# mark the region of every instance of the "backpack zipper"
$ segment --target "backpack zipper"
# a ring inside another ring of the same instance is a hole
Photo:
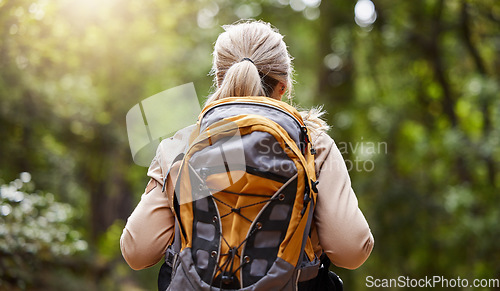
[[[234,104],[253,105],[262,106],[274,109],[279,111],[287,115],[293,119],[296,122],[300,129],[301,133],[302,136],[300,138],[303,143],[304,141],[304,147],[301,143],[300,145],[300,149],[304,157],[307,151],[307,144],[311,144],[311,142],[308,137],[308,133],[307,135],[308,130],[306,126],[302,123],[294,116],[290,113],[276,106],[258,102],[248,102],[238,101],[235,101],[231,102],[218,104],[212,107],[205,112],[203,114],[200,118],[201,121],[205,115],[209,112],[218,107],[226,105]]]
[[[226,105],[235,104],[245,104],[262,106],[272,108],[282,112],[291,117],[299,126],[300,128],[305,127],[297,118],[290,113],[276,106],[258,102],[249,102],[237,101],[233,101],[231,102],[230,102],[218,104],[212,107],[208,110],[201,116],[200,120],[209,112],[215,108]]]

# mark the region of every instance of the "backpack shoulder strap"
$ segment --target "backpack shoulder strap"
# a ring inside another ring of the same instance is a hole
[[[172,168],[175,163],[183,159],[183,158],[185,154],[183,151],[182,153],[178,154],[174,159],[171,164],[167,172],[164,177],[163,181],[162,192],[165,192],[166,188],[166,185],[168,177]]]
[[[185,235],[185,231],[182,227],[179,220],[180,218],[180,206],[174,189],[173,201],[171,201],[173,210],[174,210],[174,215],[176,219],[175,222],[175,227],[180,229],[182,231],[183,235]],[[179,154],[178,154],[174,160],[172,162],[164,178],[162,192],[165,192],[166,188],[166,185],[168,177],[173,166],[176,162],[180,161],[184,158],[185,154],[184,152]],[[174,244],[177,239],[179,239],[179,235],[177,235],[177,228],[176,231],[174,238]],[[179,248],[177,249],[180,250],[180,241],[178,244]]]
[[[161,291],[166,290],[170,284],[172,276],[173,268],[175,266],[180,250],[181,245],[180,234],[179,222],[177,220],[177,215],[173,215],[176,217],[174,225],[174,239],[172,243],[168,247],[165,253],[165,261],[161,268],[159,272],[158,281],[158,290]],[[167,179],[174,164],[178,161],[182,160],[184,156],[184,153],[180,153],[172,162],[164,178],[162,192],[165,192],[166,188]],[[173,197],[176,197],[175,192]]]
[[[297,282],[303,282],[315,277],[318,271],[319,263],[318,259],[316,257],[311,263],[306,259],[307,255],[306,256],[305,249],[306,243],[310,234],[310,230],[314,213],[314,200],[311,200],[311,203],[309,207],[309,211],[303,237],[302,244],[300,252],[299,261],[296,267],[297,269]]]

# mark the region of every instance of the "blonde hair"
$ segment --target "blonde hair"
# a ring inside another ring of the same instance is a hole
[[[287,97],[291,97],[293,68],[291,63],[291,59],[282,35],[268,23],[260,21],[244,21],[229,25],[223,26],[224,32],[219,35],[214,47],[212,72],[217,89],[208,99],[207,103],[227,97],[252,96],[266,96],[270,97],[279,82],[287,85]]]
[[[330,128],[330,127],[323,118],[325,113],[323,110],[322,106],[318,106],[320,107],[314,107],[308,110],[300,111],[301,116],[304,121],[305,124],[308,129],[315,133],[323,132],[327,132]]]
[[[220,34],[214,46],[212,72],[214,76],[214,82],[216,86],[215,92],[207,99],[206,104],[216,100],[228,97],[261,96],[271,97],[275,88],[280,82],[287,85],[286,97],[291,100],[293,84],[293,72],[292,59],[281,34],[268,23],[261,21],[247,21],[223,26],[224,32]],[[307,127],[313,131],[326,131],[330,128],[322,118],[324,114],[321,107],[300,112]]]

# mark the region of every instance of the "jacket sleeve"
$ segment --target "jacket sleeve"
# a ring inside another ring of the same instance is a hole
[[[160,261],[173,238],[175,219],[170,207],[169,198],[174,191],[174,184],[180,163],[174,164],[166,183],[166,191],[162,192],[164,176],[168,172],[172,162],[178,154],[184,151],[187,143],[187,139],[195,126],[190,126],[179,131],[172,137],[161,142],[148,170],[148,176],[151,178],[140,201],[128,219],[120,239],[120,247],[123,256],[131,268],[137,270],[149,267]]]
[[[162,177],[161,168],[158,163],[158,154],[153,161],[148,172],[151,178],[140,201],[128,219],[122,234],[120,241],[121,252],[124,258],[132,269],[138,270],[149,267],[160,261],[172,239],[174,228],[174,216],[170,209],[170,204],[165,193],[162,190]],[[167,181],[167,185],[172,192],[172,181]]]
[[[364,215],[358,207],[358,201],[352,188],[348,172],[342,155],[332,139],[326,133],[322,133],[316,138],[315,146],[317,151],[316,158],[316,169],[319,183],[317,203],[314,215],[314,226],[320,246],[334,265],[349,269],[355,269],[362,265],[371,253],[374,243],[374,239]]]
[[[123,256],[131,268],[137,270],[149,267],[160,261],[166,250],[172,238],[174,227],[174,217],[170,209],[169,202],[165,194],[161,190],[162,186],[155,180],[151,179],[139,203],[128,219],[120,240],[120,245]]]

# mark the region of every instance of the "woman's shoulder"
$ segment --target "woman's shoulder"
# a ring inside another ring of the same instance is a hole
[[[179,154],[184,153],[188,144],[189,138],[194,129],[196,125],[191,125],[178,131],[171,137],[162,140],[157,148],[156,155],[153,159],[149,168],[148,172],[148,176],[155,178],[159,183],[164,178],[163,174],[167,172],[173,162]]]
[[[169,162],[173,161],[177,155],[184,152],[188,144],[190,136],[196,126],[197,125],[191,125],[178,131],[171,137],[162,140],[159,145],[157,151],[157,155],[161,155],[162,160]]]
[[[334,140],[324,131],[311,131],[311,136],[312,144],[316,152],[315,155],[315,165],[316,175],[319,176],[320,171],[324,163],[327,159],[330,154],[332,148],[335,144]]]
[[[313,145],[319,144],[323,146],[324,145],[330,145],[334,143],[334,141],[332,137],[325,131],[323,131],[313,130],[315,131],[311,131],[310,136],[311,134],[311,138]]]

